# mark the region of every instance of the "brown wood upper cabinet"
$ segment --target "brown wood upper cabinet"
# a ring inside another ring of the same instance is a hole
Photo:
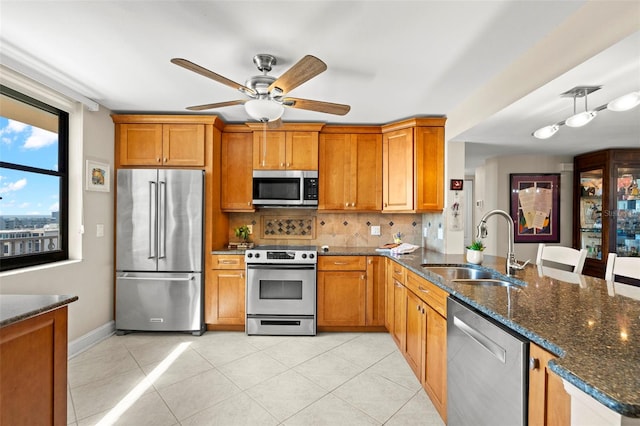
[[[224,211],[254,211],[254,207],[252,203],[252,172],[253,136],[252,132],[245,132],[243,133],[223,133],[221,144],[221,209]]]
[[[319,210],[380,211],[382,206],[382,134],[368,133],[355,134],[337,133],[324,133],[320,135],[319,148]]]
[[[383,138],[383,212],[417,212],[442,210],[444,206],[444,128],[445,118],[416,118],[393,124],[382,126]]]
[[[318,170],[318,131],[269,131],[265,132],[255,131],[253,134],[253,170]]]
[[[205,126],[201,124],[153,124],[133,123],[120,125],[118,131],[120,150],[120,165],[186,166],[205,166]]]

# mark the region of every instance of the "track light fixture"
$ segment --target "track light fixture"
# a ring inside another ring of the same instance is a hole
[[[581,127],[587,124],[597,116],[599,111],[606,109],[613,111],[626,111],[640,105],[640,91],[630,93],[615,99],[606,104],[593,109],[589,111],[587,100],[588,94],[598,90],[602,87],[600,86],[578,86],[570,90],[561,94],[562,97],[572,97],[574,102],[574,114],[565,120],[554,124],[543,127],[535,131],[532,135],[539,139],[548,139],[558,132],[560,126],[565,125],[569,127]],[[584,111],[578,113],[576,109],[577,98],[584,97]]]

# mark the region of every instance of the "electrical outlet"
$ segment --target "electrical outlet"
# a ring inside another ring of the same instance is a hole
[[[440,226],[437,231],[437,237],[439,240],[443,240],[444,236],[444,231]]]
[[[96,237],[104,237],[104,224],[97,224],[96,227]]]
[[[246,225],[249,231],[249,234],[253,234],[253,225],[251,224],[247,224],[249,225]]]
[[[372,236],[379,236],[381,235],[381,231],[380,226],[371,226],[371,231],[370,231]]]

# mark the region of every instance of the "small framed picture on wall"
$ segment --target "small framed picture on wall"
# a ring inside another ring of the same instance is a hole
[[[458,191],[459,190],[463,190],[463,185],[464,181],[461,179],[451,179],[450,182],[450,190],[454,190]]]

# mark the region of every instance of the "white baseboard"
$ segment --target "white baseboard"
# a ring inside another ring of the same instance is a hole
[[[87,350],[101,341],[114,334],[115,330],[115,321],[109,321],[109,322],[68,343],[68,360]]]

